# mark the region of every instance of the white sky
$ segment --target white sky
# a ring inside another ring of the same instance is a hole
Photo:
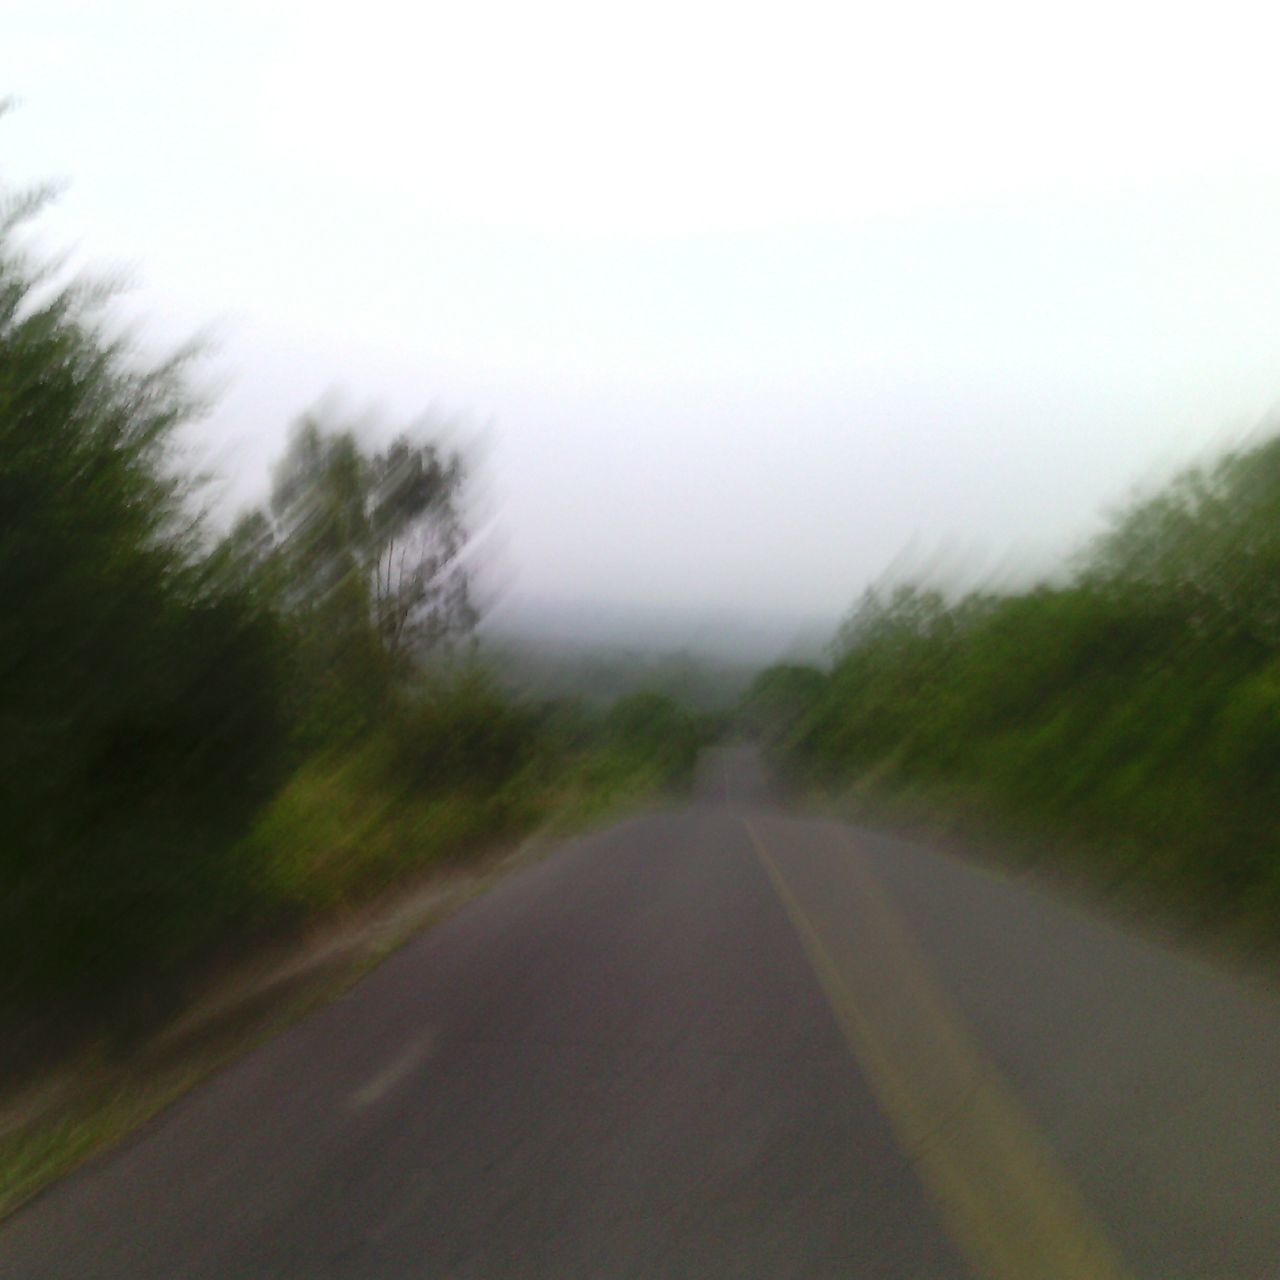
[[[125,268],[136,286],[128,304],[165,341],[214,324],[221,348],[210,370],[227,388],[200,441],[226,477],[227,504],[258,495],[291,418],[332,387],[405,418],[429,407],[493,425],[484,456],[486,497],[496,512],[505,571],[527,597],[803,616],[838,613],[897,556],[1046,559],[1084,533],[1133,483],[1254,425],[1280,398],[1280,148],[1275,141],[1274,37],[1268,5],[795,3],[463,4],[80,3],[20,0],[0,8],[0,85],[19,105],[0,125],[0,178],[11,184],[65,178],[68,188],[42,224],[41,241],[92,267]]]

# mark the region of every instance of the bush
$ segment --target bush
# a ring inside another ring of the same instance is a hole
[[[1123,850],[1128,872],[1244,911],[1279,898],[1280,836],[1274,824],[1273,797],[1280,766],[1280,439],[1177,479],[1166,491],[1135,506],[1096,544],[1070,584],[1005,597],[971,596],[952,605],[935,592],[904,586],[887,595],[870,591],[842,630],[831,674],[784,740],[793,763],[830,780],[866,774],[984,794],[992,808],[1081,837],[1093,848]]]
[[[51,289],[5,240],[0,241],[0,507],[6,518],[0,546],[0,778],[0,962],[10,999],[30,1001],[58,994],[93,1000],[174,972],[235,915],[248,891],[227,852],[279,778],[284,752],[284,721],[278,694],[281,632],[251,600],[207,573],[179,483],[172,479],[166,455],[173,433],[194,412],[178,362],[149,367],[106,333],[91,294],[80,288]]]
[[[637,692],[618,699],[605,716],[602,728],[605,743],[625,761],[651,767],[656,778],[664,782],[686,777],[690,774],[703,741],[703,732],[698,720],[666,695],[653,692]]]

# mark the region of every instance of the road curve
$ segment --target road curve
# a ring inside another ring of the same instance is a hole
[[[902,841],[771,807],[756,756],[745,748],[707,754],[692,805],[644,815],[572,841],[400,951],[356,988],[195,1091],[120,1149],[88,1164],[0,1226],[0,1278],[106,1278],[694,1277],[1075,1278],[1273,1277],[1280,1265],[1280,1004],[1033,889]]]

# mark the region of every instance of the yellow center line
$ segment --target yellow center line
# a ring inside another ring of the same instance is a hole
[[[823,886],[819,907],[837,902],[851,914],[825,929],[807,912],[749,820],[742,818],[747,833],[797,931],[853,1053],[896,1134],[975,1276],[993,1280],[1128,1280],[1128,1272],[1046,1140],[944,996],[910,930],[856,849],[841,850],[840,868],[848,877],[844,886]]]

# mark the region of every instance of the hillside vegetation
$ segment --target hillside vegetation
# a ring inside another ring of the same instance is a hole
[[[112,332],[102,290],[60,283],[19,252],[14,235],[34,205],[15,203],[0,228],[0,918],[0,1051],[45,1035],[103,1025],[115,1036],[148,1023],[183,998],[184,984],[210,960],[377,892],[406,874],[551,819],[574,820],[687,777],[707,726],[669,698],[640,690],[606,708],[517,698],[474,658],[462,460],[413,427],[376,449],[332,413],[303,416],[273,474],[270,500],[219,540],[195,517],[194,486],[183,474],[175,435],[198,413],[185,356],[155,364]]]
[[[791,771],[830,790],[923,798],[935,806],[996,818],[1011,831],[1062,836],[1107,881],[1135,880],[1207,913],[1231,915],[1275,936],[1280,928],[1280,438],[1185,472],[1154,496],[1131,505],[1087,551],[1067,583],[1014,594],[975,593],[957,600],[909,583],[866,593],[837,636],[830,670],[778,666],[760,675],[743,705],[747,721],[770,736]]]

